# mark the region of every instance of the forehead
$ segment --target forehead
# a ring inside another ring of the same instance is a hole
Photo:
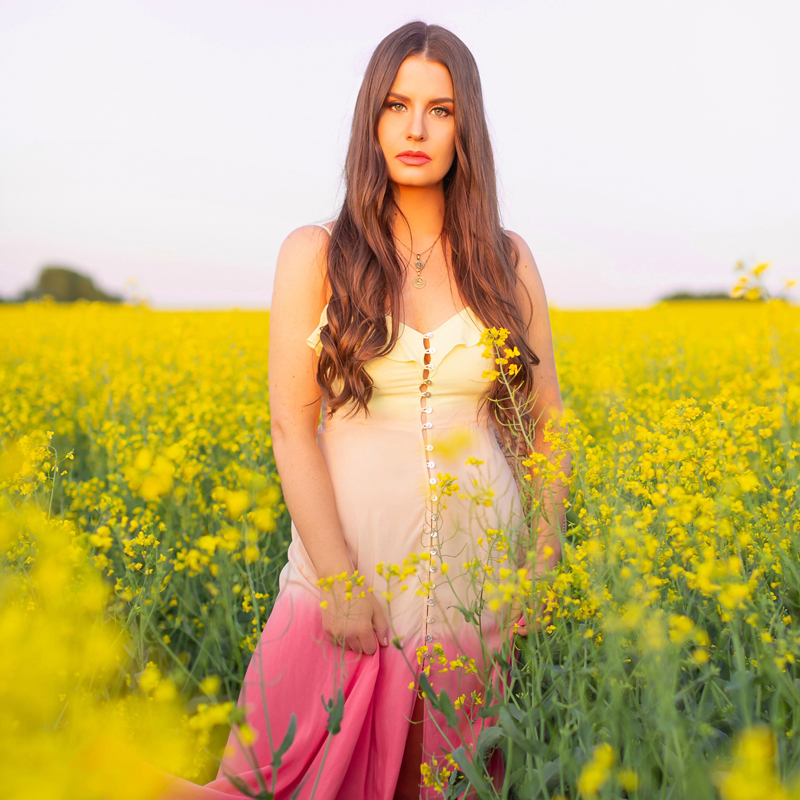
[[[395,91],[412,98],[423,100],[429,97],[453,96],[453,85],[449,70],[439,62],[425,60],[419,56],[410,56],[403,61],[398,70],[390,91]]]

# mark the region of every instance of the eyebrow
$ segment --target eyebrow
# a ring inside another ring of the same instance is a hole
[[[454,103],[453,99],[449,97],[441,97],[439,98],[435,98],[429,101],[429,104],[443,103],[445,102]],[[389,92],[387,97],[395,97],[403,101],[410,102],[410,98],[401,94],[394,92]]]

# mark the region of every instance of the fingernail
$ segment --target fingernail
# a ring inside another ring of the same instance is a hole
[[[384,637],[383,640],[383,644],[384,646],[388,646],[388,637]]]

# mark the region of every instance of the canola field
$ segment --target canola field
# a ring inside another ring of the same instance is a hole
[[[468,782],[480,798],[778,798],[800,798],[800,512],[797,501],[800,448],[800,308],[775,301],[663,303],[638,311],[550,311],[573,470],[563,556],[550,590],[556,606],[548,625],[517,640],[510,697],[494,700],[499,718],[480,746],[502,748],[508,767],[503,788],[489,786],[476,766],[456,753],[424,765],[423,778],[444,797],[463,797]],[[213,779],[230,725],[238,723],[235,703],[246,667],[275,597],[290,525],[271,451],[267,367],[267,312],[169,312],[81,303],[68,307],[44,302],[0,308],[0,769],[6,798],[154,798],[161,770],[202,782]],[[507,596],[522,589],[506,572],[507,585],[494,588]]]

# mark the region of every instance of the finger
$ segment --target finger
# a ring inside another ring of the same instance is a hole
[[[361,643],[359,637],[355,634],[351,634],[347,636],[346,640],[347,648],[357,653],[361,653]]]
[[[333,628],[324,628],[324,633],[328,640],[332,644],[342,644],[343,642],[341,636],[338,636]]]
[[[378,648],[378,643],[373,630],[370,628],[369,632],[365,632],[360,638],[361,649],[364,654],[371,655],[375,653]]]
[[[378,642],[383,646],[388,646],[389,642],[389,628],[381,608],[376,605],[376,609],[373,616],[372,622]]]

